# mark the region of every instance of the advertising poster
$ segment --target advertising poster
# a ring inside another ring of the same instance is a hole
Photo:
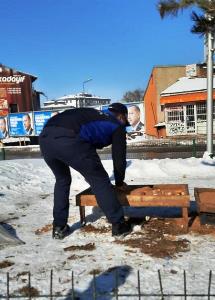
[[[3,117],[7,116],[8,114],[8,101],[6,99],[2,98],[1,94],[2,96],[3,94],[1,90],[2,90],[0,87],[0,116]]]
[[[33,99],[32,86],[32,82],[37,78],[32,75],[23,73],[7,67],[5,66],[0,66],[0,100],[6,100],[10,108],[14,107],[13,110],[9,110],[13,113],[18,112],[18,107],[20,111],[30,111],[32,108]]]
[[[106,111],[108,110],[108,106],[110,105],[102,105],[102,106],[101,110],[105,112]]]
[[[131,125],[126,128],[127,132],[127,140],[130,141],[140,141],[145,139],[145,135],[144,118],[143,103],[128,103],[130,104],[126,104],[128,111],[128,120],[130,124]]]
[[[41,132],[43,128],[46,123],[50,118],[58,113],[57,111],[37,111],[39,112],[34,112],[34,121],[35,135],[39,135]]]
[[[127,135],[127,141],[140,141],[145,139],[145,135],[144,118],[144,108],[143,103],[139,103],[133,102],[135,103],[122,103],[127,107],[128,111],[128,120],[130,124],[130,126],[126,127]],[[102,111],[104,111],[104,112],[108,110],[108,105],[104,105],[103,107],[102,105]]]
[[[17,113],[9,114],[8,117],[8,122],[9,132],[11,137],[26,136],[34,135],[34,129],[33,131],[34,126],[33,122],[32,113],[30,112],[26,112],[24,113]]]
[[[4,139],[9,137],[8,132],[7,117],[0,117],[0,139]]]

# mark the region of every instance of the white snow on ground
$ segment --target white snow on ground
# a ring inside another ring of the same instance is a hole
[[[62,292],[66,295],[71,289],[71,271],[74,271],[75,281],[75,288],[81,299],[93,299],[88,293],[92,287],[92,270],[98,271],[96,284],[110,291],[114,285],[114,276],[106,270],[120,266],[119,273],[120,277],[119,282],[121,292],[133,293],[137,291],[137,270],[140,270],[141,278],[141,290],[147,292],[159,292],[159,284],[157,270],[161,270],[163,281],[163,287],[165,292],[183,292],[183,270],[187,271],[187,290],[194,293],[207,293],[209,270],[215,271],[215,237],[211,235],[187,234],[179,237],[190,240],[190,251],[181,253],[174,258],[167,257],[163,258],[155,258],[134,249],[128,251],[128,247],[114,243],[110,230],[104,234],[86,233],[80,230],[79,215],[79,209],[75,205],[75,195],[88,187],[88,185],[80,174],[71,169],[73,179],[70,196],[70,214],[69,223],[75,231],[63,241],[52,240],[50,231],[36,236],[35,231],[47,225],[52,223],[52,207],[54,178],[51,172],[42,159],[0,161],[0,221],[5,223],[6,228],[15,233],[26,244],[0,248],[0,263],[6,260],[15,263],[7,268],[0,269],[0,295],[6,295],[6,272],[10,273],[11,282],[10,287],[12,293],[27,284],[25,273],[21,277],[20,273],[28,271],[32,272],[31,285],[42,293],[49,294],[49,278],[50,270],[53,269],[54,275],[54,292]],[[129,184],[141,184],[178,183],[188,184],[192,200],[194,200],[193,187],[215,187],[215,166],[205,156],[204,159],[190,158],[186,159],[138,160],[128,160],[127,172],[125,181]],[[110,227],[99,208],[86,208],[87,220],[97,227]],[[64,251],[65,247],[90,244],[95,243],[95,249],[90,251],[82,250]],[[112,166],[112,161],[103,161],[104,166],[108,172],[111,179],[113,179]],[[212,277],[212,290],[215,294],[215,278]],[[148,214],[147,210],[140,209],[142,214]],[[67,259],[73,255],[77,255],[76,259]],[[108,297],[101,299],[113,299]],[[135,209],[134,214],[139,212]]]

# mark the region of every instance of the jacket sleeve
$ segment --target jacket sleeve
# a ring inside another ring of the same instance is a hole
[[[125,177],[126,163],[126,131],[124,126],[120,126],[114,131],[112,139],[112,152],[113,166],[114,170],[115,184],[120,187],[123,183]]]

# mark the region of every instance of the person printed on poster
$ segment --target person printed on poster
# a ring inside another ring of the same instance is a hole
[[[2,117],[1,119],[0,117],[0,139],[3,139],[8,137],[7,125],[6,120],[6,119]]]
[[[25,114],[24,116],[23,114],[23,126],[25,130],[26,135],[31,135],[33,134],[33,130],[31,122],[31,118],[29,114]]]
[[[144,130],[144,124],[141,122],[140,117],[140,108],[136,105],[130,105],[132,106],[128,106],[128,120],[131,126],[132,131],[137,131]]]
[[[133,104],[128,106],[128,120],[130,124],[130,126],[128,129],[127,138],[128,140],[132,140],[136,138],[138,136],[144,136],[144,124],[141,122],[140,117],[140,109],[138,105]]]

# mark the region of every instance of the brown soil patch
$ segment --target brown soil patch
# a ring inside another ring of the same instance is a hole
[[[91,251],[96,249],[95,244],[93,243],[89,243],[89,244],[79,246],[81,245],[78,245],[71,246],[64,248],[64,251],[73,251],[78,250]]]
[[[95,269],[91,271],[88,273],[91,275],[97,275],[101,273],[102,271],[99,269]]]
[[[6,268],[11,266],[15,264],[16,263],[7,260],[3,260],[5,261],[0,262],[0,269]]]
[[[194,216],[190,218],[189,223],[189,232],[190,232],[198,234],[205,235],[209,234],[211,235],[215,235],[215,225],[208,225],[210,224],[201,225],[200,220],[201,219],[197,216]]]
[[[160,258],[169,257],[175,257],[177,253],[189,251],[189,241],[185,239],[178,239],[175,237],[184,231],[179,224],[173,220],[163,219],[152,219],[144,225],[144,231],[133,233],[133,237],[131,234],[131,238],[122,240],[115,240],[116,243],[125,245],[131,248],[138,248],[142,252],[151,256]]]
[[[52,224],[49,224],[45,225],[45,226],[41,228],[36,230],[35,233],[36,235],[40,235],[44,233],[48,232],[52,230],[53,226]]]
[[[81,228],[81,231],[89,233],[103,234],[104,233],[110,232],[110,228],[105,227],[97,228],[90,224],[88,225],[87,225]]]
[[[20,294],[25,297],[30,297],[28,296],[35,297],[39,296],[39,292],[36,288],[32,287],[24,286],[26,287],[23,287],[15,291],[15,294],[19,293]]]

